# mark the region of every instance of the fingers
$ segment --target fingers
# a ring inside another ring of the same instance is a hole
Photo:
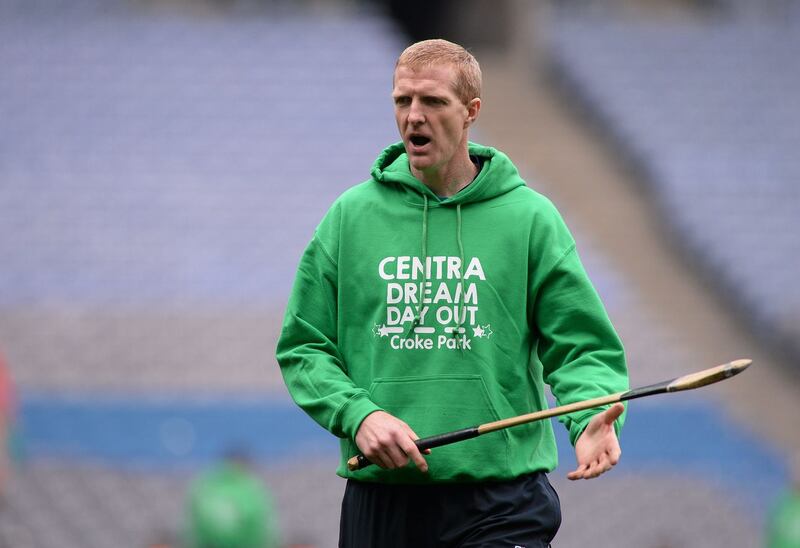
[[[402,451],[391,445],[377,444],[360,447],[361,451],[368,460],[382,468],[387,469],[393,469],[402,467],[407,464],[408,459]]]
[[[357,446],[368,459],[382,468],[391,469],[405,467],[411,459],[422,472],[427,472],[429,466],[414,442],[418,437],[406,423],[384,412],[379,411],[371,414],[363,421],[357,433],[355,441]],[[424,453],[429,454],[429,449]]]
[[[594,462],[585,475],[585,479],[589,479],[597,477],[606,472],[610,470],[613,466],[610,461],[607,455],[603,455],[599,460]]]
[[[578,467],[575,471],[568,473],[567,478],[571,480],[586,479],[590,479],[595,478],[608,471],[614,466],[607,455],[603,455],[601,458],[590,463],[584,464]]]
[[[403,423],[406,429],[410,442],[403,447],[404,450],[421,472],[427,473],[428,469],[427,461],[425,459],[414,441],[420,438],[407,424]],[[430,454],[430,449],[425,450],[425,454]]]
[[[385,438],[377,438],[363,445],[359,446],[365,456],[372,462],[385,469],[392,469],[404,467],[408,463],[409,459],[405,449],[401,447],[402,441],[397,439],[393,435]]]
[[[395,468],[393,464],[390,460],[386,460],[383,453],[376,450],[362,450],[364,456],[371,462],[377,465],[382,468],[387,469]]]
[[[621,449],[618,444],[615,447],[611,448],[608,454],[609,460],[612,465],[616,465],[619,461],[622,453]]]
[[[573,480],[583,479],[585,473],[589,466],[588,464],[581,465],[575,470],[567,474],[567,479],[575,481]]]
[[[609,471],[618,463],[621,456],[621,451],[618,445],[609,451],[601,454],[600,457],[590,462],[583,463],[575,470],[567,474],[568,480],[589,479],[595,478]]]
[[[409,460],[413,461],[421,472],[426,473],[428,470],[427,462],[414,442],[417,436],[411,437],[403,435],[395,438],[383,444],[375,449],[375,454],[380,461],[375,463],[388,469],[402,468],[408,464]],[[371,461],[373,457],[366,455]],[[431,451],[427,450],[427,454]]]
[[[409,457],[421,472],[426,473],[428,470],[428,465],[415,443],[410,438],[406,438],[403,443],[402,448],[406,457],[406,463]],[[413,439],[418,439],[415,435]]]
[[[612,424],[621,416],[625,409],[624,404],[620,403],[617,403],[604,412],[603,417],[603,422],[608,425]]]

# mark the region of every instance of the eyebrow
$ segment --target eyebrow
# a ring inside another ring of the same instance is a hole
[[[439,95],[431,93],[425,93],[419,95],[422,100],[431,100],[431,99],[442,102],[447,103],[451,102],[451,99],[445,95]],[[413,93],[405,92],[392,92],[392,98],[396,100],[400,98],[410,97]]]

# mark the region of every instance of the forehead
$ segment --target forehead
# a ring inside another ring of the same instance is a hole
[[[456,69],[450,64],[441,64],[412,69],[407,66],[400,66],[396,68],[394,75],[394,86],[393,93],[430,93],[455,95]]]

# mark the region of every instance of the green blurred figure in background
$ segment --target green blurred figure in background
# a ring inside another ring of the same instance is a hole
[[[188,520],[187,527],[187,545],[191,548],[277,548],[280,544],[274,505],[271,495],[259,477],[251,470],[249,459],[241,452],[230,452],[220,463],[193,481],[189,491],[187,503]]]
[[[15,457],[19,457],[18,439],[15,429],[16,407],[16,393],[14,383],[7,363],[0,348],[0,505],[4,501],[9,489],[9,483],[12,472],[12,467]]]
[[[767,534],[767,548],[800,548],[800,454],[795,456],[792,468],[792,487],[780,497],[770,513]]]

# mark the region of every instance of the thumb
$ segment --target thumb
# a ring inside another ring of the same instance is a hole
[[[603,422],[608,425],[612,424],[621,416],[625,409],[624,404],[618,402],[610,408],[604,412],[603,417]]]

